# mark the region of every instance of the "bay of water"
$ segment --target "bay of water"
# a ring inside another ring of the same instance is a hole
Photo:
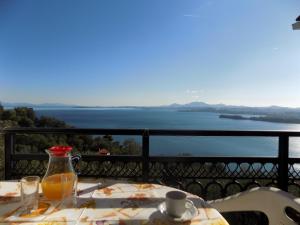
[[[128,128],[171,129],[216,130],[296,130],[300,130],[300,124],[293,124],[275,123],[258,121],[242,120],[220,119],[218,113],[200,112],[179,112],[175,110],[149,109],[131,109],[127,108],[119,109],[106,108],[104,109],[36,109],[37,116],[50,116],[64,121],[68,124],[80,128]],[[150,155],[168,155],[172,156],[180,154],[189,154],[195,156],[276,156],[278,149],[278,138],[256,137],[168,137],[150,137]],[[290,138],[290,156],[295,157],[300,157],[300,138]],[[114,136],[114,139],[121,141],[127,138],[132,138],[132,136]],[[141,143],[141,137],[133,137],[137,142]]]

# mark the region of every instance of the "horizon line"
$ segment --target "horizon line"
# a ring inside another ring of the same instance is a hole
[[[18,102],[8,102],[0,101],[0,105],[4,106],[6,104],[17,105],[21,105],[19,106],[8,106],[11,107],[31,107],[27,105],[30,105],[39,107],[43,106],[44,107],[63,107],[84,108],[131,108],[129,107],[136,108],[159,107],[169,107],[173,105],[184,106],[193,103],[201,103],[206,104],[212,106],[220,105],[232,107],[247,107],[256,108],[273,107],[288,108],[299,109],[300,107],[298,106],[292,106],[272,105],[263,105],[259,106],[251,105],[238,105],[222,103],[209,103],[202,101],[193,101],[185,103],[174,103],[159,105],[82,105],[67,103],[57,103],[59,102],[51,103],[48,102],[42,103]]]

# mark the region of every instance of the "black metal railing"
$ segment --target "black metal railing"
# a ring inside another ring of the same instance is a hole
[[[67,129],[39,128],[16,128],[16,129],[4,129],[5,141],[5,179],[17,178],[25,175],[32,174],[43,175],[47,161],[47,156],[40,154],[16,153],[15,149],[16,143],[16,135],[23,134],[49,134],[64,135],[68,134],[75,135],[115,135],[138,136],[142,137],[142,154],[137,156],[118,156],[82,155],[82,159],[80,163],[81,172],[81,176],[127,178],[152,182],[157,182],[170,185],[202,196],[207,199],[222,197],[257,186],[275,186],[299,196],[300,196],[300,173],[296,164],[300,164],[300,158],[295,158],[289,157],[289,137],[300,137],[300,132],[288,131],[234,131],[212,130],[168,130],[146,129],[83,129],[71,128]],[[217,138],[220,137],[269,137],[278,138],[278,154],[274,157],[191,157],[193,156],[179,157],[150,156],[149,152],[150,138],[155,136],[209,136]]]

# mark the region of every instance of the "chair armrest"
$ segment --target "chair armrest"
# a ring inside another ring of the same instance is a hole
[[[230,196],[223,199],[219,199],[208,202],[219,211],[222,212],[245,211],[258,211],[262,212],[266,214],[269,220],[269,225],[282,224],[287,224],[291,225],[296,224],[295,222],[299,221],[298,215],[300,211],[300,199],[298,199],[292,195],[279,189],[271,187],[259,187],[253,189]]]

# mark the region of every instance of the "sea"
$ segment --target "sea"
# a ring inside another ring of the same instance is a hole
[[[64,121],[68,124],[78,128],[128,128],[133,129],[137,128],[142,129],[146,128],[151,129],[167,129],[198,130],[273,130],[296,131],[300,131],[300,124],[292,124],[245,120],[241,120],[223,119],[219,118],[219,113],[205,112],[182,112],[175,109],[156,109],[122,108],[38,108],[35,109],[37,116],[50,116]],[[150,136],[150,155],[156,156],[175,156],[184,154],[194,156],[237,156],[276,157],[278,153],[278,138],[268,137],[171,137],[173,136],[153,137]],[[290,138],[290,157],[300,157],[300,138]],[[141,144],[142,141],[140,136],[113,136],[114,140],[121,141],[132,138],[137,142]]]

